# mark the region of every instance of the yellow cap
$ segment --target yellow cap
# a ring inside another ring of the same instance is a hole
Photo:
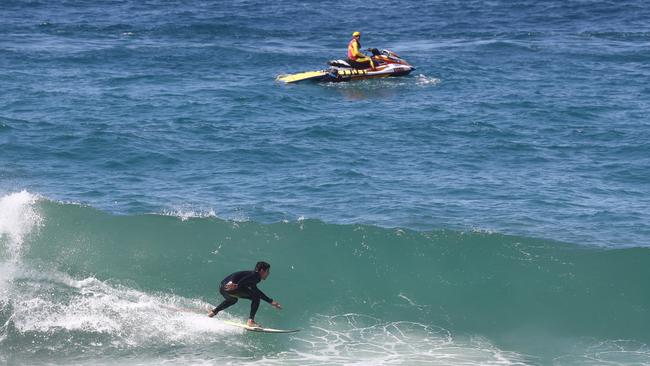
[[[353,37],[361,36],[361,33],[357,31],[353,32]]]

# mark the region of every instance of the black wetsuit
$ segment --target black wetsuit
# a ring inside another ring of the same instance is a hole
[[[235,304],[239,298],[242,298],[252,300],[249,319],[254,319],[259,306],[260,299],[262,299],[269,303],[274,301],[257,288],[256,284],[260,282],[261,278],[259,272],[251,271],[239,271],[228,276],[221,281],[219,292],[224,296],[225,300],[213,310],[215,314]],[[236,289],[229,291],[225,291],[225,285],[229,282],[231,282],[238,285]]]

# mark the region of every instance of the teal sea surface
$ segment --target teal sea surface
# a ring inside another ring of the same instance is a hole
[[[650,49],[650,6],[643,1],[515,1],[331,2],[185,1],[6,1],[0,2],[0,364],[348,365],[650,365]],[[361,30],[363,46],[391,49],[418,68],[406,77],[339,83],[284,85],[275,81],[276,75],[325,68],[327,60],[344,58],[351,32]],[[272,276],[259,287],[285,307],[280,312],[263,303],[256,320],[269,327],[302,329],[291,335],[252,334],[228,326],[218,319],[245,321],[249,304],[245,300],[211,320],[206,310],[219,303],[218,282],[231,272],[250,268],[260,259],[272,263]]]

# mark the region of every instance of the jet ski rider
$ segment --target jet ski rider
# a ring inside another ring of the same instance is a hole
[[[374,64],[371,58],[368,57],[364,54],[359,51],[361,47],[360,41],[361,33],[356,30],[352,35],[353,37],[349,43],[347,52],[348,62],[353,68],[358,69],[365,69],[369,67],[373,70],[375,70]]]

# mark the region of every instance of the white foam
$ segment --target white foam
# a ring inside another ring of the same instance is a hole
[[[91,351],[99,356],[112,354],[109,349],[142,350],[182,346],[182,350],[197,350],[193,355],[185,352],[166,354],[160,361],[170,364],[203,364],[206,360],[218,358],[218,364],[229,365],[251,364],[256,365],[451,365],[524,365],[523,356],[502,350],[481,337],[462,339],[454,336],[446,329],[408,321],[389,322],[358,314],[347,314],[335,316],[318,315],[309,320],[309,325],[302,332],[288,336],[288,347],[278,351],[267,352],[255,344],[254,339],[261,339],[261,345],[268,342],[262,337],[242,337],[244,331],[207,317],[205,309],[210,305],[200,300],[184,298],[176,295],[149,293],[89,277],[78,279],[61,272],[31,269],[23,264],[14,279],[20,289],[13,294],[11,323],[16,332],[47,341],[31,347],[44,347],[53,351],[68,351],[73,347],[81,352]],[[70,343],[71,335],[80,332],[86,335]],[[253,353],[240,353],[240,349],[253,349]],[[228,314],[220,313],[219,317],[233,319]],[[115,364],[133,363],[126,359]],[[210,350],[216,349],[223,350],[213,354]],[[151,363],[152,359],[146,359],[143,363]]]
[[[195,218],[217,218],[235,223],[242,222],[250,222],[250,217],[246,215],[242,210],[229,215],[218,215],[216,211],[212,208],[208,209],[177,208],[168,210],[163,210],[159,215],[175,217],[181,219],[181,221],[186,221]]]
[[[516,353],[501,350],[482,337],[474,337],[464,340],[455,338],[445,329],[408,321],[386,322],[370,317],[357,314],[347,314],[336,316],[328,316],[320,315],[312,319],[312,328],[303,333],[293,337],[297,343],[295,348],[278,354],[274,357],[246,363],[248,364],[281,365],[315,365],[330,364],[353,365],[525,365],[524,357]]]
[[[192,218],[216,218],[218,217],[216,213],[213,209],[205,210],[200,210],[198,211],[189,209],[178,209],[174,210],[166,210],[161,213],[161,215],[166,216],[176,217],[181,219],[181,221],[186,221]]]
[[[650,348],[647,344],[635,341],[627,340],[613,340],[603,341],[589,340],[585,339],[581,344],[574,344],[576,351],[574,354],[569,354],[558,357],[553,360],[554,364],[562,365],[566,364],[577,365],[650,365]]]
[[[440,83],[442,81],[438,78],[432,77],[431,76],[427,76],[423,74],[419,74],[415,77],[416,81],[416,85],[421,86],[427,86],[436,85]]]
[[[31,194],[26,191],[10,194],[0,197],[0,309],[4,308],[8,303],[10,296],[13,277],[19,265],[24,249],[26,238],[33,230],[41,225],[42,219],[37,210],[35,204],[38,200],[38,196]]]
[[[23,191],[6,195],[0,198],[0,244],[2,244],[4,257],[10,261],[15,263],[19,261],[22,253],[25,239],[36,227],[40,226],[42,219],[36,209],[35,204],[39,197],[23,190]]]
[[[64,331],[78,331],[107,337],[113,347],[145,347],[160,344],[203,344],[214,342],[215,338],[223,335],[243,332],[207,316],[206,303],[173,295],[157,294],[150,294],[120,285],[112,285],[92,277],[77,280],[59,272],[48,272],[28,270],[23,267],[17,275],[15,280],[21,283],[21,291],[16,291],[13,295],[13,324],[16,330],[21,333],[34,332],[48,334]],[[230,318],[225,312],[220,317]]]

